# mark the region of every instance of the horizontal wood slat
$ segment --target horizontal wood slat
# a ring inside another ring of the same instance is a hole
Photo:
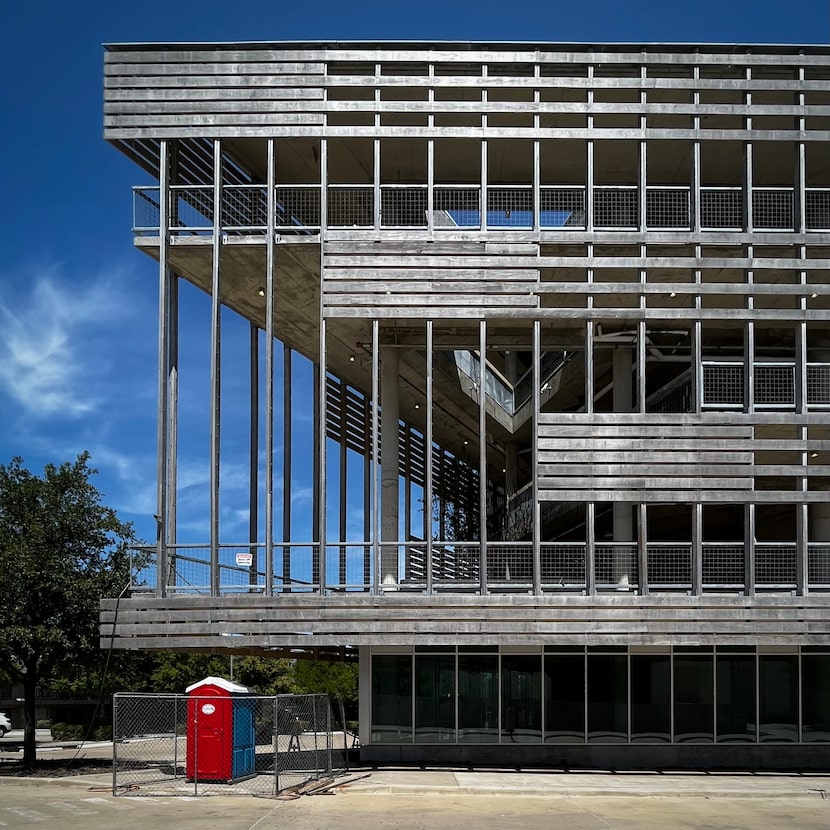
[[[543,598],[516,596],[469,597],[398,594],[391,596],[308,596],[252,597],[246,595],[219,597],[132,598],[102,601],[100,617],[102,644],[119,648],[227,648],[227,635],[234,635],[234,646],[256,648],[283,646],[308,647],[342,645],[344,635],[351,645],[409,645],[418,643],[472,645],[487,643],[538,645],[554,642],[599,645],[634,645],[654,642],[655,633],[669,643],[822,644],[830,644],[830,600],[827,596],[723,597],[648,596],[621,595],[596,597],[548,596]]]
[[[636,501],[662,499],[669,492],[693,491],[697,500],[709,500],[701,493],[711,493],[722,499],[725,491],[737,491],[742,496],[754,487],[752,453],[747,452],[746,443],[753,439],[753,427],[748,424],[721,424],[711,419],[693,416],[685,423],[673,423],[670,415],[628,414],[627,423],[618,424],[593,416],[574,416],[575,424],[567,414],[559,416],[548,415],[540,419],[538,461],[539,495],[542,500],[587,501],[586,491],[600,495],[600,500],[625,500]],[[684,463],[678,465],[676,458],[678,439],[688,452]],[[704,454],[717,449],[718,464],[706,459]],[[567,452],[567,460],[561,457],[559,448]]]
[[[389,308],[398,316],[419,318],[436,317],[443,313],[491,316],[492,312],[511,313],[517,309],[537,309],[539,301],[532,288],[538,281],[538,270],[527,266],[515,267],[515,248],[508,245],[491,247],[489,255],[482,256],[483,245],[462,246],[451,256],[436,255],[428,248],[413,254],[413,246],[404,243],[397,255],[395,245],[385,244],[381,251],[361,243],[350,246],[337,242],[331,254],[326,243],[323,250],[323,307],[328,317],[347,316],[354,308],[365,314],[378,314]],[[523,245],[522,252],[537,251],[536,246]]]

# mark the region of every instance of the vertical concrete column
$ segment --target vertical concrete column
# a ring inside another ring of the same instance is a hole
[[[381,581],[383,585],[396,585],[398,580],[399,493],[399,351],[392,347],[381,347],[381,358],[381,533],[382,548],[381,557]]]
[[[633,407],[632,377],[633,367],[633,349],[625,347],[616,347],[613,352],[613,412],[631,412]],[[615,542],[634,542],[633,504],[624,502],[614,502],[613,507],[613,538]],[[616,583],[622,586],[630,584],[629,562],[631,558],[627,555],[614,556],[613,578]]]

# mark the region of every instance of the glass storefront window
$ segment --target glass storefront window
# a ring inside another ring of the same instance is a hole
[[[532,743],[541,742],[542,728],[541,695],[541,654],[534,655],[511,655],[502,657],[501,668],[502,710],[501,741],[505,743]]]
[[[458,658],[458,741],[462,743],[497,743],[499,738],[498,681],[498,655],[460,654]]]
[[[798,742],[798,656],[793,655],[759,655],[759,721],[761,742]]]
[[[434,743],[455,741],[455,655],[436,655],[424,656],[415,654],[415,743]]]
[[[716,689],[717,703],[716,710],[717,742],[755,742],[757,737],[756,720],[756,691],[755,656],[718,655],[716,662]]]
[[[669,654],[637,654],[631,656],[630,664],[631,678],[631,743],[665,743],[671,741],[671,659]]]
[[[714,675],[712,655],[676,655],[674,657],[674,693],[675,743],[709,743],[714,741]]]
[[[573,655],[557,655],[547,654],[544,663],[545,703],[545,740],[549,742],[562,743],[583,743],[585,739],[584,711],[585,701],[585,654]]]
[[[606,655],[590,654],[587,658],[587,694],[588,742],[626,742],[628,738],[628,688],[627,655]]]
[[[410,742],[412,738],[412,659],[410,655],[372,655],[372,741],[380,743],[393,743]]]
[[[802,741],[807,742],[830,742],[830,655],[802,654],[802,714],[803,722]]]

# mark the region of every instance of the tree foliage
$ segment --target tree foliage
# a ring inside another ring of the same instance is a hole
[[[23,686],[25,719],[24,762],[33,763],[35,759],[35,689],[40,680],[71,674],[100,660],[98,623],[100,598],[119,594],[129,581],[129,547],[135,540],[131,524],[120,522],[114,510],[102,504],[100,493],[90,480],[96,471],[88,465],[89,455],[83,452],[75,462],[46,466],[41,477],[24,468],[22,459],[14,457],[8,465],[0,465],[0,566],[5,580],[0,607],[0,669]]]

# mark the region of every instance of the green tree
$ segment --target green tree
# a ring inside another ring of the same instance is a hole
[[[136,541],[131,525],[120,521],[114,510],[101,504],[101,494],[89,479],[97,472],[88,466],[89,454],[83,453],[72,463],[45,466],[42,478],[29,472],[20,458],[13,458],[8,466],[0,465],[0,566],[5,580],[0,607],[0,669],[24,687],[24,763],[35,763],[35,691],[40,680],[71,676],[73,672],[83,672],[99,660],[99,602],[102,597],[118,595],[129,584],[129,547]]]
[[[294,673],[297,688],[303,693],[326,694],[335,699],[342,699],[347,718],[354,720],[358,718],[358,683],[359,675],[357,663],[349,663],[321,660],[296,660]]]

